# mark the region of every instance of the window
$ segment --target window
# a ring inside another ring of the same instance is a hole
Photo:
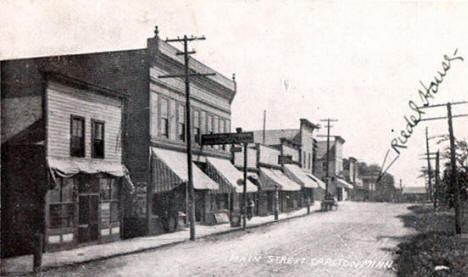
[[[85,142],[84,144],[85,132],[84,126],[85,121],[83,117],[75,116],[71,115],[71,133],[70,152],[71,156],[78,157],[84,157],[85,155]]]
[[[200,121],[200,112],[196,110],[194,110],[193,115],[193,132],[195,144],[196,143],[200,145],[201,144],[201,140]]]
[[[118,180],[114,178],[99,178],[99,182],[101,202],[101,224],[106,227],[111,223],[118,222],[120,221],[119,199],[120,199],[120,188]]]
[[[104,158],[104,139],[105,135],[104,130],[104,122],[97,121],[93,120],[92,123],[92,157],[95,158]]]
[[[218,133],[219,125],[219,118],[217,116],[213,116],[213,133]],[[219,145],[215,145],[214,147],[215,149],[219,149]]]
[[[168,107],[168,102],[166,99],[162,98],[160,98],[160,136],[162,136],[168,138],[169,136],[169,126]]]
[[[212,115],[207,114],[207,134],[212,134],[213,132],[213,119]],[[214,146],[210,146],[208,147],[212,147]]]
[[[308,169],[311,169],[311,155],[312,154],[308,153]]]
[[[219,125],[219,133],[225,133],[226,131],[226,122],[225,120],[220,118]],[[221,146],[222,150],[226,150],[226,145],[224,144],[222,145]]]
[[[178,117],[177,129],[178,135],[178,139],[184,141],[185,141],[185,120],[184,116],[185,116],[184,106],[182,105],[178,105],[177,113]]]
[[[307,153],[303,152],[303,163],[302,163],[304,168],[306,168],[306,161],[307,163],[306,158],[306,154]]]
[[[56,177],[56,183],[55,188],[49,191],[49,222],[48,227],[52,229],[71,227],[73,227],[74,223],[74,209],[75,205],[74,196],[74,178],[66,178]]]

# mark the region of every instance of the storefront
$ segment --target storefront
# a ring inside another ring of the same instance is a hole
[[[206,164],[206,173],[220,185],[220,189],[216,192],[216,212],[219,213],[223,212],[224,210],[228,210],[230,215],[233,213],[240,213],[241,209],[242,196],[243,192],[243,186],[239,185],[239,181],[243,181],[243,173],[236,168],[229,160],[217,158],[209,157],[208,156]],[[258,190],[254,184],[247,179],[246,187],[247,197],[255,202],[257,197],[255,195]]]
[[[301,185],[302,189],[300,193],[299,202],[299,207],[306,207],[308,203],[313,206],[314,196],[314,190],[318,190],[318,184],[311,178],[307,175],[311,175],[297,165],[293,164],[284,164],[283,166],[284,172],[288,177]]]
[[[133,187],[125,167],[119,163],[79,160],[72,160],[48,158],[49,178],[49,189],[46,196],[45,215],[46,219],[45,238],[45,251],[51,251],[72,248],[78,246],[115,241],[121,239],[122,213],[122,194],[131,192]]]
[[[349,199],[347,198],[351,195],[353,187],[353,186],[344,180],[344,179],[338,177],[336,178],[337,186],[336,184],[337,191],[337,195],[338,201],[347,200]]]
[[[260,179],[263,186],[264,184],[267,190],[271,191],[271,188],[275,188],[274,192],[278,193],[278,200],[279,208],[280,212],[288,212],[293,210],[297,208],[298,206],[297,196],[301,189],[301,186],[290,179],[285,175],[279,169],[260,167]],[[262,191],[264,190],[262,187]]]
[[[186,195],[186,187],[188,180],[187,158],[186,153],[170,150],[152,147],[152,156],[151,160],[153,193],[151,217],[149,230],[151,234],[159,234],[172,231],[177,227],[178,216],[181,214],[187,214]],[[201,223],[206,224],[212,224],[216,207],[216,191],[219,190],[219,185],[209,177],[193,162],[192,167],[193,186],[195,193],[195,219]]]

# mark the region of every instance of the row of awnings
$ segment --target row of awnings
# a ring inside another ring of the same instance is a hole
[[[206,162],[205,173],[192,161],[193,188],[197,190],[208,190],[221,193],[243,192],[243,173],[234,166],[229,160],[211,157],[207,157]],[[152,147],[151,152],[152,181],[155,193],[170,191],[183,184],[187,183],[188,179],[188,173],[186,153]],[[262,191],[272,191],[276,190],[285,191],[299,191],[302,187],[309,188],[325,187],[324,183],[314,176],[302,170],[299,166],[291,164],[284,165],[284,173],[279,169],[261,167],[259,171],[259,175],[255,174],[254,179],[258,180]],[[53,176],[70,177],[81,172],[88,174],[106,173],[118,177],[125,177],[131,183],[127,169],[121,163],[115,162],[102,161],[79,159],[74,160],[53,158],[49,157],[47,161],[49,169],[54,172]],[[254,192],[258,191],[258,187],[247,178],[246,187],[246,192]],[[249,172],[249,177],[253,174]]]
[[[234,166],[229,160],[211,157],[207,157],[204,173],[195,163],[192,164],[193,174],[193,185],[195,190],[208,190],[219,193],[243,192],[243,173]],[[153,177],[152,181],[156,192],[160,192],[169,191],[187,182],[188,176],[186,160],[187,160],[186,153],[156,148],[152,148],[152,171]],[[308,188],[320,188],[325,189],[325,184],[319,179],[313,175],[306,172],[296,165],[292,164],[288,164],[284,166],[284,172],[279,169],[260,167],[259,175],[255,174],[254,179],[257,179],[262,191],[272,191],[276,190],[285,191],[300,191],[303,187]],[[258,187],[247,178],[246,192],[254,192],[258,191]],[[249,173],[250,178],[254,173]]]

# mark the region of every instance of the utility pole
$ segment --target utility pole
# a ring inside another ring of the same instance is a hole
[[[263,121],[263,125],[262,140],[263,145],[265,145],[266,128],[266,110],[264,110]]]
[[[448,124],[450,147],[450,165],[451,163],[450,185],[454,190],[455,227],[456,234],[460,234],[462,225],[462,217],[463,203],[461,200],[460,191],[460,187],[457,181],[457,177],[455,149],[455,140],[452,122],[452,118],[467,117],[468,114],[464,114],[452,115],[451,109],[452,105],[468,104],[468,101],[462,101],[458,102],[454,102],[445,104],[439,104],[419,107],[420,109],[440,107],[447,107],[447,117],[436,117],[421,119],[421,121],[437,120],[444,119],[448,119]]]
[[[440,205],[439,200],[439,195],[440,185],[439,181],[440,171],[440,166],[439,151],[437,151],[436,156],[436,160],[435,179],[435,183],[434,202],[434,208],[437,208],[438,205]]]
[[[327,141],[326,160],[326,194],[324,195],[328,195],[329,189],[328,191],[329,185],[329,178],[330,180],[329,171],[329,164],[330,156],[329,158],[330,139],[330,128],[334,127],[330,125],[330,122],[335,122],[339,120],[334,119],[326,118],[328,119],[323,119],[319,121],[326,122],[327,122],[327,126],[326,124],[327,130]]]
[[[426,127],[426,148],[428,168],[428,189],[429,199],[434,199],[432,193],[432,177],[431,168],[430,155],[429,144],[428,131],[428,127]]]
[[[204,76],[212,76],[216,73],[190,73],[189,62],[189,55],[197,53],[193,50],[188,52],[188,43],[192,41],[201,40],[205,40],[205,36],[199,37],[183,35],[185,36],[183,38],[169,39],[164,40],[167,42],[183,42],[184,52],[177,52],[176,55],[184,55],[184,74],[178,74],[159,76],[159,78],[185,78],[185,84],[186,103],[185,107],[186,133],[188,179],[186,187],[186,195],[188,195],[189,216],[190,228],[190,240],[195,240],[195,220],[194,197],[193,178],[191,137],[192,133],[191,127],[190,96],[190,77],[197,76],[199,77]]]
[[[460,188],[457,179],[455,148],[455,141],[452,120],[451,104],[447,102],[448,124],[450,143],[450,155],[451,171],[450,180],[451,186],[455,188],[455,206],[454,204],[455,212],[455,230],[457,234],[461,233],[462,212],[463,204],[461,200],[460,193]]]

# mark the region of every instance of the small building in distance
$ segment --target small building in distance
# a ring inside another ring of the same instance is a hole
[[[402,202],[424,202],[428,200],[428,194],[426,188],[422,186],[406,186],[408,187],[403,187],[402,192]]]

